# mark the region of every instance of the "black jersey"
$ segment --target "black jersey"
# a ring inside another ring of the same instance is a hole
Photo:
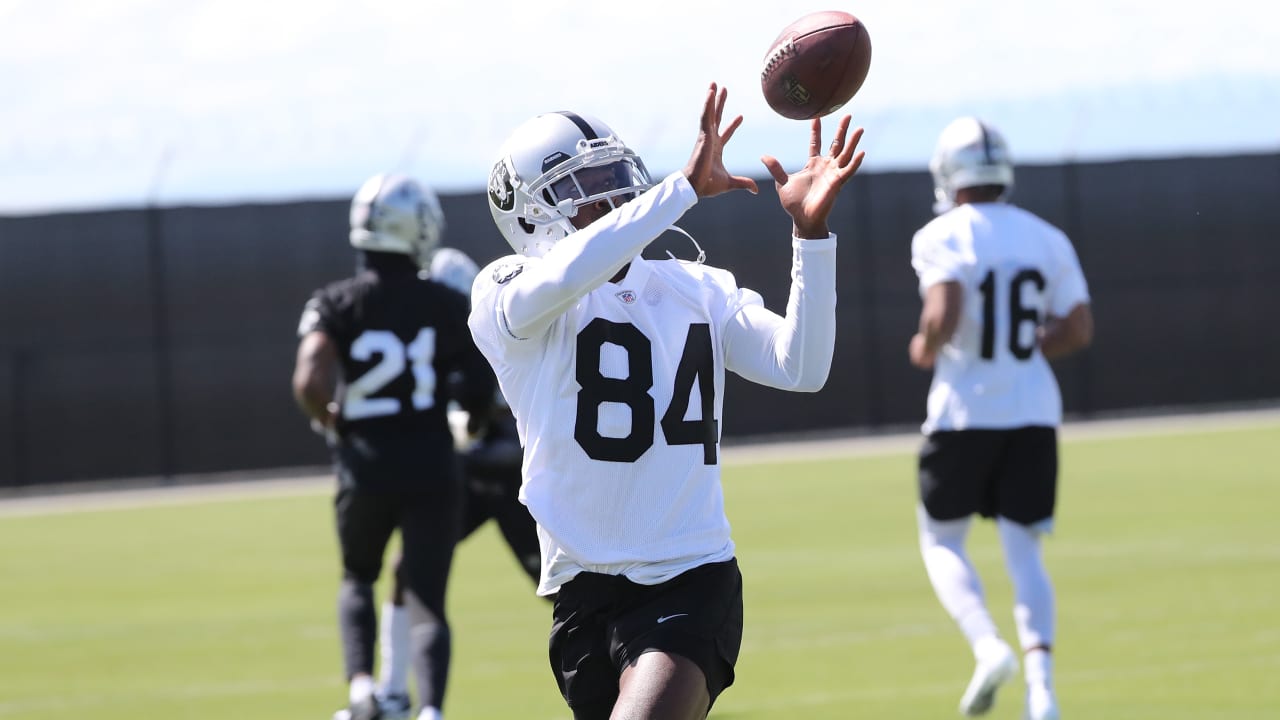
[[[492,371],[473,343],[467,324],[468,298],[441,283],[419,277],[410,262],[392,263],[378,269],[368,269],[318,290],[305,307],[298,334],[321,330],[337,344],[341,363],[341,382],[335,396],[340,406],[337,441],[333,449],[341,480],[369,486],[420,484],[427,477],[454,470],[453,442],[446,419],[446,406],[454,398],[465,409],[476,411],[486,409],[496,391]]]

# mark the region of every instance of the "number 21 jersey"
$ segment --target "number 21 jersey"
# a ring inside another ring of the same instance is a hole
[[[321,330],[332,339],[338,351],[342,377],[337,396],[341,410],[339,439],[333,450],[341,482],[386,489],[426,489],[434,476],[452,475],[452,438],[445,416],[447,401],[455,398],[466,408],[486,408],[494,388],[491,371],[473,344],[466,323],[467,297],[441,284],[418,277],[413,269],[379,272],[367,270],[318,290],[307,304],[299,328],[299,335]]]

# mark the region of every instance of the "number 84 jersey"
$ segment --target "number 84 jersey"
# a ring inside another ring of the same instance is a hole
[[[511,255],[482,270],[473,292],[472,331],[482,352],[488,357],[517,419],[525,451],[521,497],[538,523],[544,558],[540,594],[547,594],[581,570],[624,575],[641,584],[656,584],[697,565],[732,558],[734,550],[723,505],[718,459],[725,365],[724,323],[746,304],[763,304],[758,293],[738,288],[731,272],[673,260],[653,261],[635,258],[622,281],[600,285],[558,318],[540,338],[518,339],[503,327],[496,308],[503,284],[537,259]]]

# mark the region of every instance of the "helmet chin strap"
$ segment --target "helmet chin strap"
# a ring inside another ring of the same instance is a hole
[[[686,237],[694,246],[697,250],[697,257],[692,261],[696,264],[701,264],[705,262],[706,257],[706,253],[692,236],[688,232],[677,226],[673,225],[668,228]],[[678,258],[669,250],[665,251],[672,260],[683,261]]]

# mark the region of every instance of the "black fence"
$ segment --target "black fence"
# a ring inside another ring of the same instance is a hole
[[[289,388],[300,308],[316,287],[352,272],[354,256],[346,241],[347,198],[286,204],[134,209],[0,218],[0,487],[127,476],[151,476],[325,464],[327,453],[293,404]],[[1252,155],[1020,167],[1015,201],[1064,229],[1076,244],[1092,293],[1097,328],[1094,348],[1057,366],[1067,412],[1072,414],[1280,398],[1280,336],[1271,328],[1280,276],[1280,155]],[[831,224],[840,234],[838,335],[834,369],[827,387],[816,395],[793,395],[731,379],[722,423],[726,436],[898,425],[920,421],[929,377],[906,363],[906,349],[920,306],[908,253],[912,232],[930,218],[931,181],[924,172],[861,174],[846,192]],[[739,193],[698,204],[681,223],[706,249],[710,263],[734,270],[740,284],[760,291],[771,308],[784,308],[788,284],[790,222],[772,196],[772,182],[762,182],[759,198]],[[509,251],[490,221],[483,194],[442,198],[449,223],[447,241],[484,262]],[[672,234],[650,250],[692,256],[688,242]]]

